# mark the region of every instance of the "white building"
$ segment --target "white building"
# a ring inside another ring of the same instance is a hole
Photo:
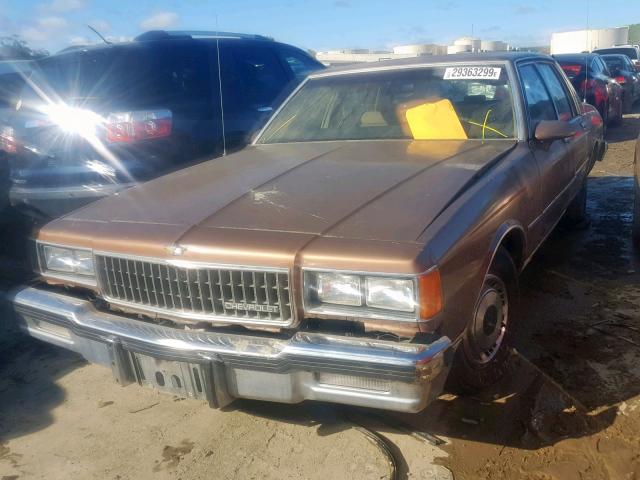
[[[590,52],[595,49],[600,48],[606,48],[618,45],[627,44],[629,35],[629,26],[612,28],[583,30],[553,33],[551,37],[550,50],[551,54]]]
[[[510,50],[510,46],[506,42],[489,40],[483,40],[472,37],[462,37],[455,40],[452,45],[447,47],[447,53],[451,54],[462,53],[475,53],[487,51],[506,51]]]
[[[446,53],[446,47],[432,44],[414,44],[394,47],[393,51],[374,51],[363,49],[350,49],[334,50],[316,53],[316,59],[326,65],[345,65],[357,63],[377,62],[386,60],[418,57],[424,55],[437,55]]]

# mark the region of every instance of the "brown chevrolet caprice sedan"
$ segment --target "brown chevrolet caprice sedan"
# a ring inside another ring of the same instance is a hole
[[[411,412],[419,411],[441,392],[447,376],[461,389],[479,389],[496,381],[504,371],[513,332],[518,323],[518,275],[564,214],[578,222],[584,216],[587,173],[604,152],[601,117],[593,108],[580,103],[563,72],[550,57],[507,53],[422,58],[328,71],[312,75],[289,98],[246,150],[148,182],[91,205],[44,226],[36,241],[42,283],[13,292],[13,305],[25,329],[34,337],[79,352],[89,360],[110,366],[121,384],[134,382],[222,406],[238,397],[290,403],[317,400]]]

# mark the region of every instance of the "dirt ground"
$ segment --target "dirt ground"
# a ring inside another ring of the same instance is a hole
[[[390,467],[386,455],[356,426],[363,425],[380,434],[390,446],[400,479],[516,479],[541,480],[640,479],[640,260],[630,242],[633,150],[640,128],[640,112],[626,117],[622,126],[609,130],[609,150],[604,161],[595,166],[589,185],[590,228],[576,232],[560,226],[535,257],[521,278],[520,333],[509,376],[494,388],[475,398],[444,395],[420,415],[404,415],[356,410],[315,403],[287,406],[240,400],[224,411],[213,410],[196,401],[174,398],[135,386],[117,387],[106,369],[87,364],[75,355],[23,337],[0,343],[0,480],[43,479],[285,479],[389,479]],[[442,438],[446,444],[437,447],[407,434],[403,426]]]

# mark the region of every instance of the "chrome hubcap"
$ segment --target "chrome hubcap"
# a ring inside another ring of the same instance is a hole
[[[508,320],[508,298],[506,286],[500,278],[491,274],[486,277],[481,294],[476,306],[470,341],[471,347],[476,361],[480,363],[486,363],[493,359],[502,344],[506,332]]]

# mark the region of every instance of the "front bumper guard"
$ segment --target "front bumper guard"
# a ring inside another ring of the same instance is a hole
[[[407,412],[419,412],[441,392],[452,360],[453,350],[450,339],[443,337],[429,344],[407,343],[307,332],[299,332],[289,337],[197,331],[173,328],[97,310],[89,301],[38,288],[26,287],[11,294],[10,298],[21,326],[33,337],[80,353],[89,361],[111,367],[116,380],[123,385],[134,382],[145,383],[136,370],[136,358],[151,358],[159,361],[205,366],[210,375],[206,398],[213,406],[223,406],[236,398],[249,398],[295,404],[304,400],[318,400]]]

